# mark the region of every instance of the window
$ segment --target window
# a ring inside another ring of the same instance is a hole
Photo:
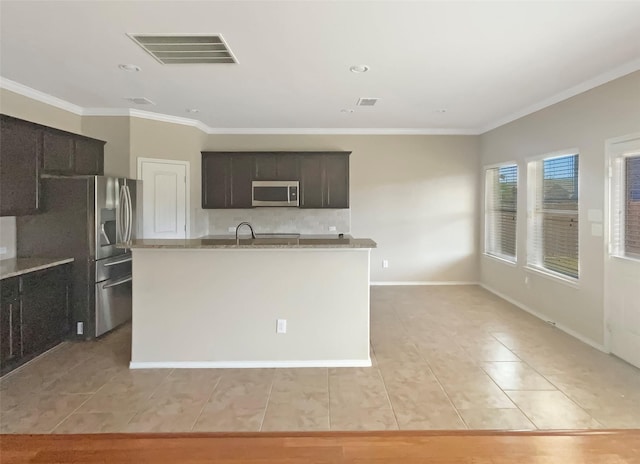
[[[491,255],[514,262],[516,261],[516,239],[518,170],[517,165],[503,165],[503,166],[487,169],[485,175],[485,253]]]
[[[528,265],[575,279],[579,278],[579,192],[578,188],[579,170],[579,160],[578,153],[551,157],[529,163],[530,207],[528,245]]]
[[[613,246],[613,254],[640,259],[640,153],[618,158],[615,161],[615,169],[613,181],[613,193],[614,209],[612,242]]]

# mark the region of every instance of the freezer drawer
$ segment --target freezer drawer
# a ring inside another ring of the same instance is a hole
[[[132,311],[132,295],[131,274],[120,276],[120,277],[96,283],[95,286],[96,337],[105,333],[131,319]]]
[[[131,274],[131,270],[132,260],[131,253],[127,253],[120,255],[95,261],[95,281],[100,282],[106,280],[113,280],[120,276]]]

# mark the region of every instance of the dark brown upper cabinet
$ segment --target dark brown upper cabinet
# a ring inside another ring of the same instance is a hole
[[[53,129],[45,129],[43,139],[43,172],[49,174],[72,175],[103,175],[104,149],[105,142]]]
[[[104,171],[104,148],[105,142],[98,140],[82,137],[76,137],[74,151],[74,174],[83,175],[103,175]]]
[[[202,152],[202,207],[206,209],[237,208],[252,208],[252,180],[298,180],[300,184],[300,208],[349,208],[349,152]]]
[[[299,167],[298,163],[299,155],[284,153],[257,153],[255,156],[255,173],[254,180],[298,180],[299,176]]]
[[[349,152],[329,152],[321,153],[300,154],[300,208],[349,208]]]
[[[74,154],[75,150],[74,143],[74,139],[63,132],[50,129],[45,129],[43,135],[43,172],[51,174],[73,174],[74,170]]]
[[[252,191],[251,184],[254,177],[255,159],[253,154],[239,154],[212,152],[202,152],[202,207],[206,209],[241,208],[250,208],[252,201]]]
[[[213,209],[230,208],[231,165],[230,158],[227,154],[207,153],[202,152],[202,208],[207,209]]]
[[[42,149],[42,133],[38,126],[17,119],[2,115],[0,119],[0,216],[7,216],[31,215],[37,213],[40,206],[40,195],[39,180]]]
[[[104,146],[105,142],[58,130],[4,115],[0,115],[0,216],[18,216],[36,214],[40,207],[40,174],[75,175],[103,175]]]

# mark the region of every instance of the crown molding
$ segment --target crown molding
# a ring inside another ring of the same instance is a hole
[[[636,59],[581,83],[546,99],[524,108],[506,117],[497,120],[487,125],[480,130],[477,134],[482,134],[533,113],[587,91],[611,81],[640,70],[640,59]]]
[[[477,135],[481,132],[475,129],[449,129],[435,128],[431,129],[397,128],[209,128],[207,134],[232,135],[236,134],[239,135]]]
[[[62,109],[77,115],[83,115],[83,108],[79,106],[24,85],[0,76],[0,88],[2,88],[37,101]]]
[[[0,87],[21,95],[68,111],[81,116],[96,116],[133,117],[194,127],[207,134],[214,135],[475,135],[480,134],[479,130],[466,128],[456,129],[430,128],[421,129],[413,128],[212,128],[198,120],[131,108],[84,108],[66,101],[0,76]]]

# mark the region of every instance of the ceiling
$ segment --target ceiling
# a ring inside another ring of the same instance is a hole
[[[197,119],[214,130],[235,131],[395,131],[410,133],[479,133],[640,68],[640,2],[578,1],[535,2],[309,1],[1,1],[0,6],[0,76],[89,110],[91,114],[114,114],[115,109],[134,108],[177,117]],[[235,64],[162,65],[130,39],[126,33],[220,33],[239,62]],[[380,98],[374,107],[356,107],[359,97]],[[156,103],[152,106],[130,103],[127,97],[144,97]],[[120,71],[118,64],[136,64],[142,69],[138,72]],[[349,71],[350,65],[369,65],[369,72],[358,74]],[[199,109],[197,114],[186,113],[187,107]]]

